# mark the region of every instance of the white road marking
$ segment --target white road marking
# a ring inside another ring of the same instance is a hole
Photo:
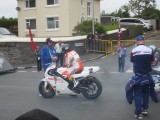
[[[96,73],[104,74],[106,72],[100,71]]]
[[[39,72],[35,70],[29,71],[18,70],[17,72],[22,73],[29,72],[36,73]],[[128,73],[133,73],[132,67],[131,69],[129,69],[125,72]],[[118,72],[115,71],[109,72],[112,74],[115,74],[122,73],[117,71]],[[95,73],[101,74],[105,74],[107,72],[100,71]],[[160,69],[160,68],[159,67],[159,69]]]
[[[33,73],[37,73],[39,71],[35,70],[30,71],[26,70],[23,70],[25,71],[21,70],[16,71],[20,73],[28,72]]]
[[[130,69],[125,72],[129,73],[133,73],[133,70]]]
[[[102,56],[104,57],[100,57],[102,58],[106,58],[108,56]]]
[[[109,73],[116,74],[121,72],[111,72]]]
[[[25,67],[17,67],[17,69],[25,69]]]
[[[32,68],[37,68],[37,66],[32,66]]]
[[[127,70],[126,73],[133,73],[133,68],[131,68]],[[121,72],[111,72],[109,73],[116,74]]]
[[[18,71],[16,72],[22,72],[20,73],[24,72],[23,73],[28,71]]]

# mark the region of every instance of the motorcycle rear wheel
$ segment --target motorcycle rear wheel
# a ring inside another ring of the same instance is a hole
[[[83,91],[82,94],[82,95],[88,99],[96,99],[101,95],[102,91],[102,84],[101,83],[97,78],[93,77],[91,79],[87,79],[86,83],[88,83],[84,86],[86,87],[90,90]]]
[[[49,84],[48,83],[45,89],[45,82],[43,81],[41,81],[39,85],[39,93],[45,98],[52,98],[56,93],[53,89],[51,85]]]

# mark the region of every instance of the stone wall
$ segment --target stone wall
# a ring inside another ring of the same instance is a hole
[[[13,65],[27,64],[36,63],[36,58],[35,54],[32,50],[31,48],[30,39],[28,38],[4,38],[6,39],[2,38],[0,40],[0,53],[1,51],[10,62]],[[73,49],[74,49],[81,55],[86,53],[85,44],[86,36],[79,37],[81,38],[74,37],[74,39],[66,38],[68,39],[64,40],[61,37],[60,39],[66,44],[70,44],[72,50]],[[131,38],[136,36],[140,34],[142,34],[142,29],[138,27],[127,27],[127,30],[122,33],[121,39],[126,40],[131,39]],[[107,35],[102,37],[103,40],[116,40],[118,39],[117,34],[118,33],[114,33],[114,34]],[[42,39],[34,38],[34,40],[37,46],[38,46],[41,48],[45,43],[44,44],[45,39],[44,38]],[[58,37],[57,40],[59,39]]]
[[[0,53],[1,51],[10,62],[13,66],[14,65],[29,64],[36,63],[36,57],[34,52],[32,51],[30,42],[4,42],[0,42]],[[75,49],[80,55],[86,53],[85,44],[85,40],[83,39],[84,40],[72,41],[64,42],[62,43],[69,44],[70,44],[71,48],[71,49]],[[41,48],[46,43],[42,42],[35,42],[35,44]]]

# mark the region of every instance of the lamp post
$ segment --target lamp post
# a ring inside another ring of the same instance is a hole
[[[92,0],[92,33],[94,36],[94,0]]]

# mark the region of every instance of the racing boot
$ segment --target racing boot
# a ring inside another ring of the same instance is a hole
[[[68,88],[74,92],[76,93],[80,93],[78,92],[79,90],[77,88],[77,87],[79,83],[80,82],[76,80],[72,77],[70,77],[69,82]]]
[[[79,83],[80,82],[74,79],[73,80],[74,85],[72,89],[75,89],[78,85]]]

